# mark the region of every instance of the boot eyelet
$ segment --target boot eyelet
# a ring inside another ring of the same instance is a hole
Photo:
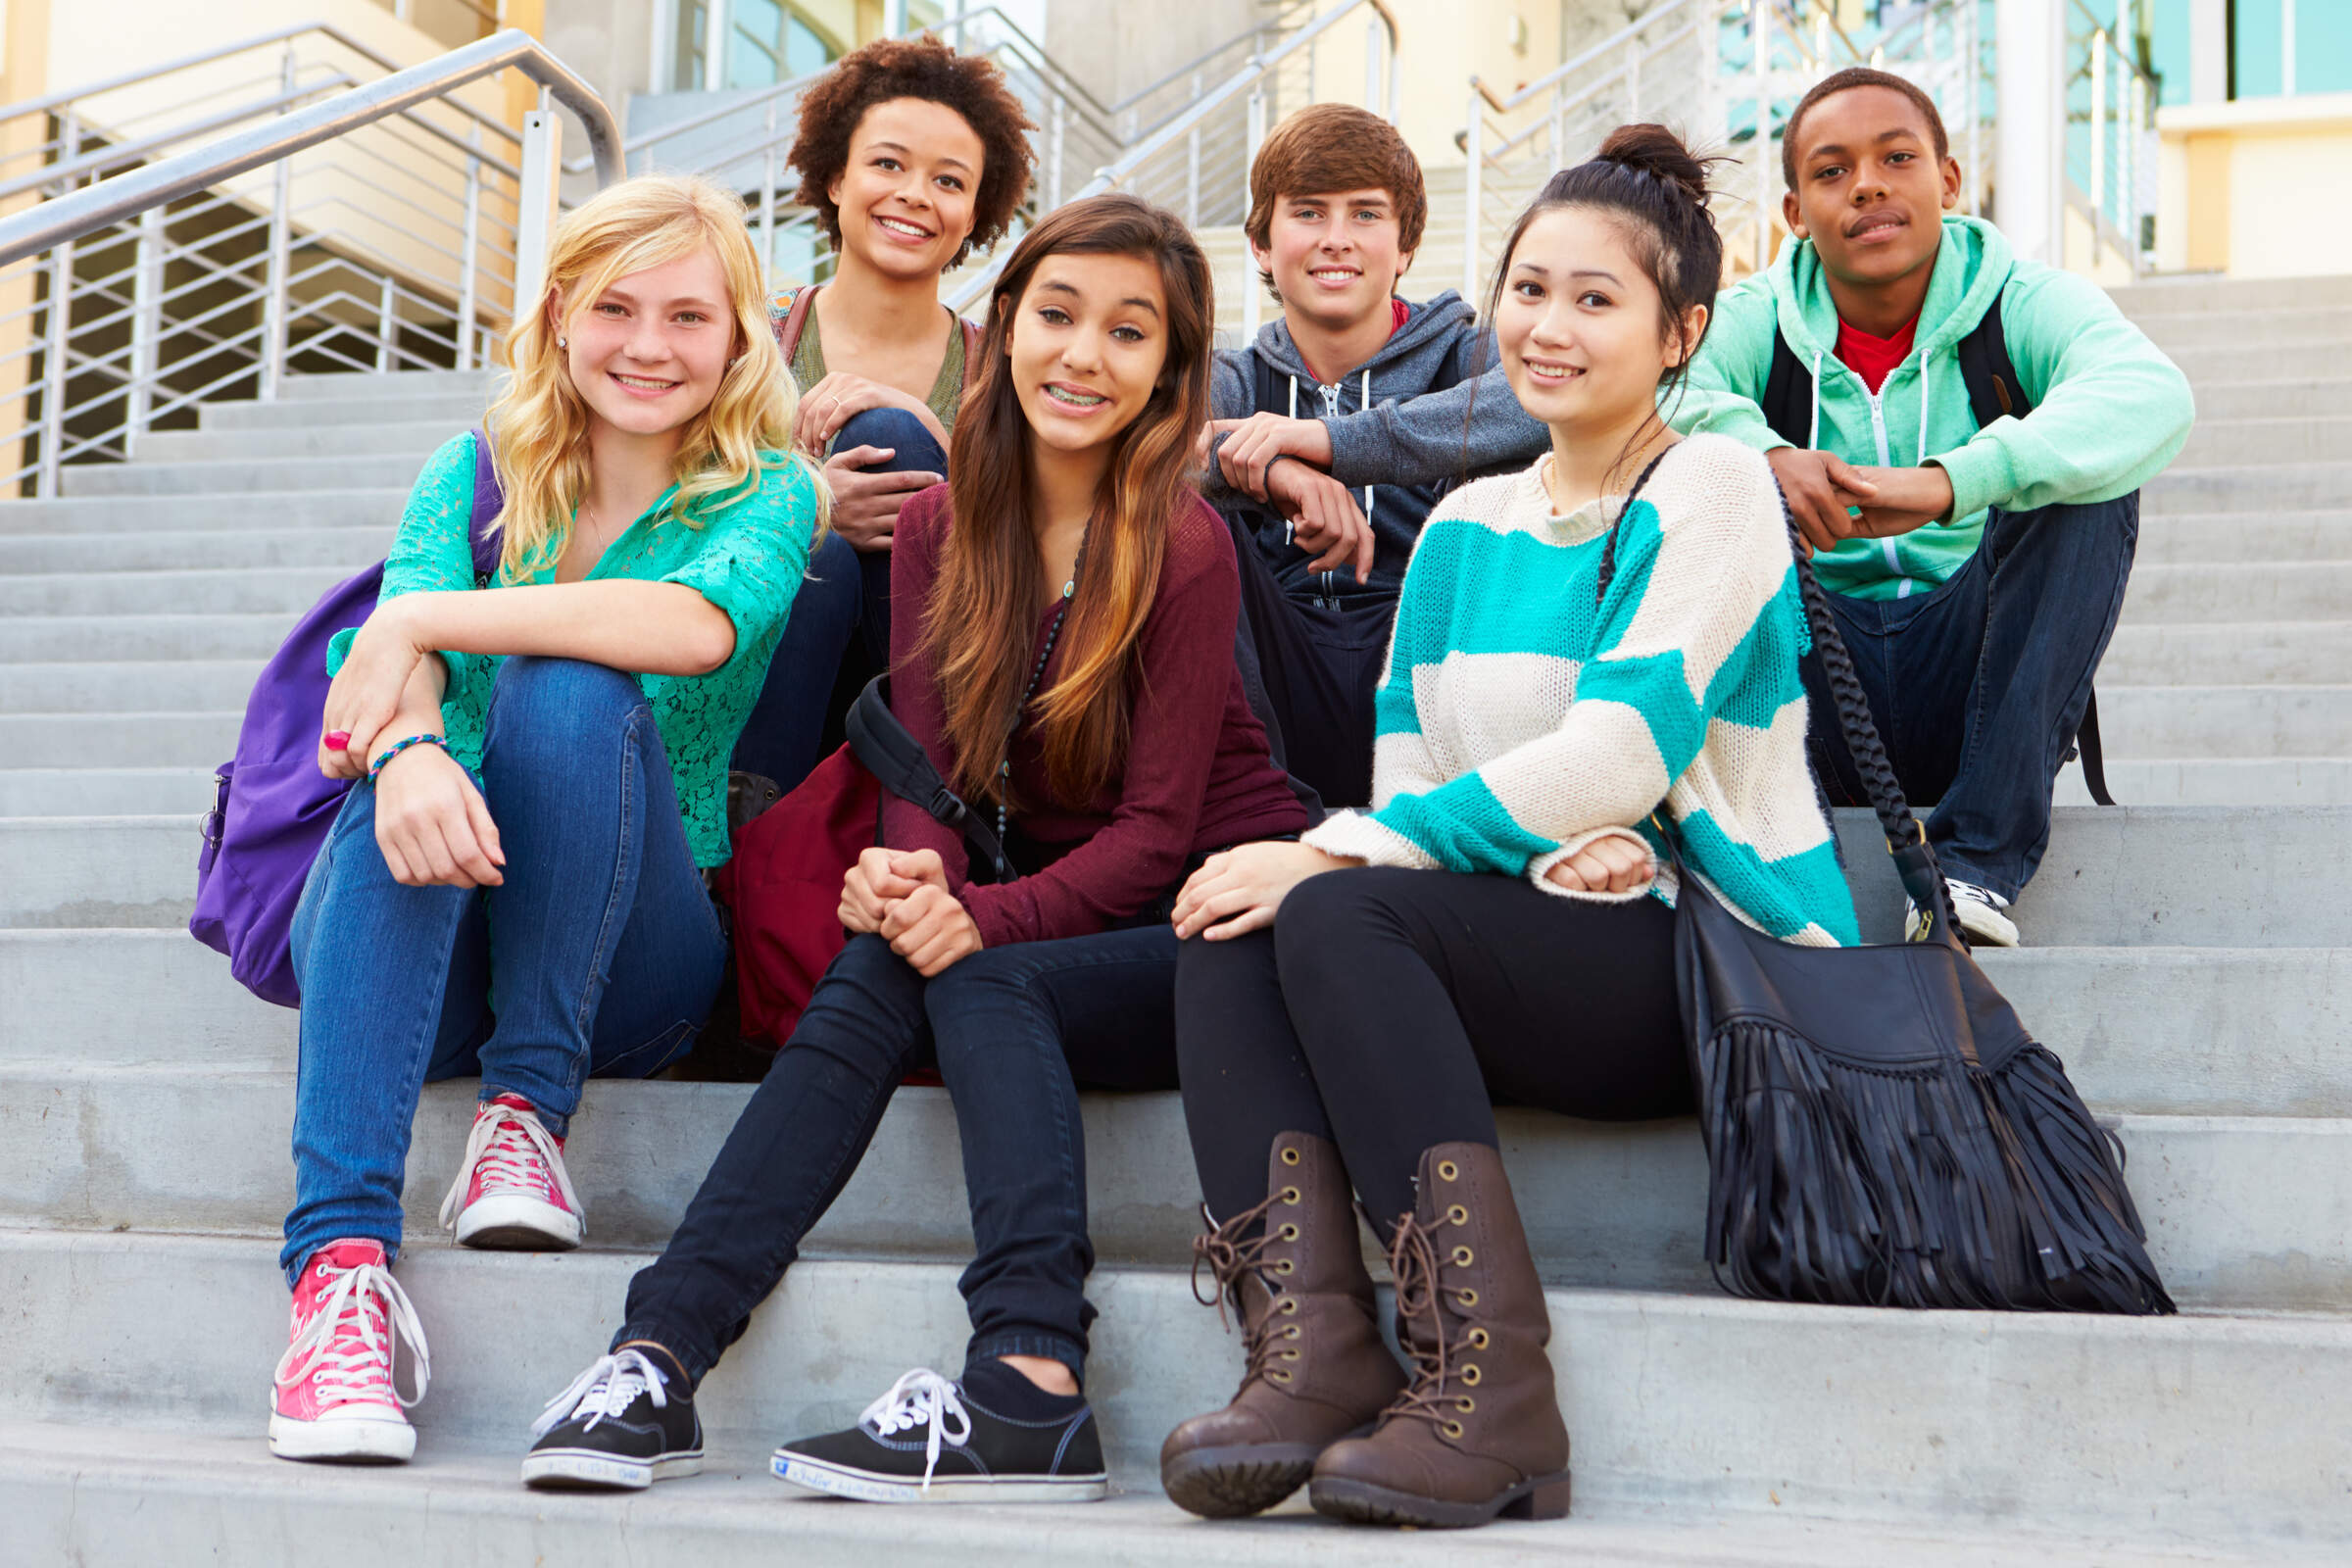
[[[1287,1371],[1275,1370],[1265,1374],[1269,1380],[1278,1383],[1287,1385],[1293,1381],[1293,1374]]]
[[[1437,1164],[1437,1174],[1444,1180],[1450,1182],[1458,1178],[1458,1166],[1451,1160],[1443,1160]]]
[[[1477,1363],[1466,1363],[1462,1369],[1461,1380],[1466,1387],[1477,1387],[1482,1382],[1482,1375]]]
[[[1448,1439],[1459,1441],[1463,1436],[1465,1430],[1460,1422],[1449,1420],[1443,1424],[1442,1430]]]
[[[1280,1239],[1290,1242],[1296,1242],[1299,1237],[1299,1230],[1296,1224],[1286,1224],[1280,1229]]]
[[[1451,1250],[1451,1261],[1457,1266],[1467,1267],[1474,1263],[1474,1253],[1468,1246],[1457,1246]]]
[[[1299,1164],[1301,1157],[1298,1149],[1285,1147],[1280,1152],[1281,1161],[1287,1165],[1296,1166]]]
[[[1302,1197],[1299,1189],[1294,1186],[1284,1188],[1282,1195],[1283,1200],[1287,1205],[1296,1206],[1301,1202]]]
[[[1287,1361],[1295,1361],[1300,1358],[1302,1351],[1294,1349],[1281,1352],[1282,1358]]]
[[[1446,1217],[1448,1223],[1458,1226],[1466,1224],[1469,1217],[1467,1209],[1463,1205],[1454,1204],[1447,1209]]]
[[[1474,1348],[1483,1349],[1489,1347],[1492,1338],[1484,1328],[1474,1328],[1469,1331],[1468,1338],[1469,1343]]]
[[[1302,1332],[1298,1326],[1294,1325],[1286,1330],[1285,1338],[1289,1340],[1298,1340]]]
[[[1463,1413],[1474,1413],[1476,1408],[1474,1397],[1463,1396],[1457,1401],[1457,1408]]]
[[[1288,1258],[1284,1258],[1276,1265],[1275,1272],[1280,1276],[1291,1276],[1295,1271],[1295,1260]]]
[[[1296,1315],[1298,1309],[1298,1298],[1286,1296],[1281,1302],[1280,1310],[1283,1315]]]
[[[1479,1298],[1477,1292],[1473,1289],[1464,1288],[1459,1290],[1455,1294],[1459,1304],[1463,1306],[1474,1306],[1478,1304]]]

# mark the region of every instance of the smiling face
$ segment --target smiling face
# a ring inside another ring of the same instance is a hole
[[[1957,207],[1962,177],[1956,159],[1936,156],[1931,128],[1919,109],[1902,93],[1883,86],[1860,86],[1820,99],[1800,120],[1795,188],[1784,197],[1785,213],[1793,234],[1813,240],[1824,268],[1837,280],[1866,286],[1893,282],[1933,263],[1940,243],[1940,214]]]
[[[553,304],[558,332],[568,339],[564,359],[571,379],[595,416],[635,436],[674,433],[710,405],[738,344],[724,270],[708,244],[673,261],[618,277],[597,297],[576,308],[560,299]]]
[[[1268,225],[1269,250],[1250,248],[1260,270],[1269,274],[1287,312],[1298,312],[1325,330],[1344,331],[1376,311],[1384,311],[1412,256],[1400,248],[1400,223],[1394,199],[1385,189],[1367,188],[1345,192],[1277,198]]]
[[[1571,206],[1543,213],[1529,222],[1512,251],[1494,318],[1496,339],[1508,381],[1526,413],[1548,425],[1602,433],[1641,420],[1653,409],[1662,375],[1686,357],[1683,342],[1695,343],[1704,325],[1707,308],[1695,305],[1679,337],[1663,330],[1659,290],[1626,241],[1625,220]]]
[[[1007,326],[1008,368],[1033,442],[1062,454],[1103,450],[1148,407],[1165,365],[1168,330],[1160,269],[1154,260],[1135,255],[1063,253],[1047,257],[1037,267]]]
[[[935,278],[951,265],[974,226],[974,197],[982,175],[984,149],[980,137],[959,114],[944,105],[924,99],[903,98],[877,103],[863,114],[851,140],[846,168],[827,193],[837,206],[843,252],[891,276]]]

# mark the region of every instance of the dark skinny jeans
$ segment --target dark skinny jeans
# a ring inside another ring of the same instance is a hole
[[[977,1253],[959,1281],[973,1325],[966,1361],[1018,1353],[1059,1360],[1081,1377],[1095,1309],[1083,1295],[1094,1254],[1087,1228],[1084,1139],[1076,1088],[1165,1089],[1175,1082],[1172,996],[1177,941],[1167,924],[982,950],[927,981],[874,935],[854,936],[820,981],[802,1019],[737,1121],[662,1256],[633,1277],[615,1345],[645,1339],[669,1349],[699,1385],[798,1256],[798,1246],[856,1171],[895,1090],[909,1071],[936,1064],[956,1107]]]
[[[1359,867],[1311,877],[1289,892],[1273,928],[1228,942],[1185,941],[1176,967],[1177,1037],[1187,1124],[1210,1212],[1229,1217],[1264,1200],[1268,1152],[1279,1134],[1300,1131],[1336,1143],[1365,1209],[1386,1229],[1414,1206],[1414,1177],[1422,1152],[1442,1142],[1498,1145],[1494,1103],[1526,1105],[1597,1120],[1637,1120],[1688,1113],[1694,1104],[1674,992],[1673,912],[1653,898],[1604,905],[1550,895],[1518,878],[1434,871]]]

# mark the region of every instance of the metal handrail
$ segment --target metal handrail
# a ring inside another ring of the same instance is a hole
[[[158,162],[57,198],[0,221],[0,267],[267,165],[432,100],[467,83],[514,68],[539,84],[579,119],[589,135],[601,182],[622,178],[620,135],[611,112],[588,84],[525,31],[514,27],[206,147]]]
[[[1508,114],[1554,87],[1557,83],[1618,48],[1671,13],[1707,0],[1665,0],[1658,6],[1554,69],[1500,97],[1477,74],[1470,75],[1469,86],[1497,114]]]

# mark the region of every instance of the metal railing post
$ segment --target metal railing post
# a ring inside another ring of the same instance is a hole
[[[1364,38],[1365,74],[1364,107],[1375,113],[1379,113],[1379,40],[1381,24],[1376,16],[1367,20]]]
[[[272,165],[271,206],[266,266],[266,296],[264,308],[264,336],[258,390],[261,401],[273,401],[278,395],[288,344],[289,280],[291,238],[291,158],[281,158]],[[298,82],[294,46],[289,41],[281,59],[280,88],[290,94]]]
[[[1051,104],[1049,143],[1048,212],[1062,205],[1064,142],[1066,111],[1064,98],[1057,91]]]
[[[1480,94],[1474,89],[1469,98],[1469,112],[1465,141],[1465,194],[1461,297],[1466,300],[1476,300],[1477,292],[1482,199],[1481,192],[1484,159],[1484,105]]]
[[[1201,131],[1197,123],[1188,133],[1187,164],[1187,226],[1197,229],[1200,223],[1200,209],[1201,154]],[[1202,76],[1197,72],[1191,76],[1190,91],[1192,99],[1197,102],[1201,94]]]
[[[75,245],[70,238],[54,247],[50,257],[41,387],[42,423],[36,496],[46,499],[59,495],[68,377],[67,367],[70,339]],[[70,109],[60,113],[60,161],[70,162],[78,155],[80,129]]]
[[[166,234],[164,208],[158,207],[139,215],[135,247],[132,313],[130,324],[130,378],[125,415],[125,449],[132,452],[150,424],[154,386],[159,372]]]
[[[562,156],[562,122],[552,110],[542,109],[525,114],[518,162],[521,177],[515,234],[515,273],[511,319],[518,319],[526,312],[539,309],[545,292],[547,252],[557,215]]]
[[[2135,70],[2128,76],[2126,121],[2119,146],[2120,177],[2125,193],[2127,256],[2135,276],[2141,271],[2144,256],[2139,208],[2137,147],[2144,109],[2144,79]]]
[[[1626,80],[1626,121],[1631,123],[1641,122],[1641,74],[1642,48],[1641,41],[1637,38],[1627,42],[1624,70]]]
[[[1959,23],[1964,48],[1960,78],[1967,97],[1968,160],[1968,210],[1972,216],[1981,217],[1985,186],[1982,139],[1982,113],[1981,47],[1978,7],[1972,3],[1961,6]]]
[[[1243,206],[1245,217],[1253,199],[1248,178],[1266,131],[1266,102],[1262,84],[1253,87],[1247,102],[1247,143],[1244,162]],[[1244,347],[1255,341],[1261,320],[1262,297],[1254,275],[1255,270],[1246,235],[1241,249],[1243,317],[1242,341]]]
[[[776,263],[774,251],[778,100],[770,97],[765,110],[763,161],[760,208],[763,265],[771,285]],[[959,2],[956,21],[959,31],[961,21]]]
[[[1754,56],[1755,114],[1754,158],[1756,172],[1755,221],[1757,226],[1755,268],[1758,272],[1768,270],[1772,259],[1771,213],[1771,167],[1770,28],[1771,7],[1768,0],[1758,0],[1751,10],[1751,32]]]
[[[398,328],[395,285],[392,273],[387,267],[380,280],[377,321],[378,344],[375,367],[379,372],[395,369],[395,341]]]
[[[460,292],[456,336],[455,368],[461,371],[473,369],[473,334],[478,312],[480,197],[482,192],[481,132],[478,122],[471,129],[468,140],[474,150],[466,159],[466,207],[461,255]]]
[[[2094,30],[2090,39],[2090,202],[2092,210],[2091,264],[2095,268],[2102,254],[2100,223],[2105,217],[2106,160],[2105,154],[2107,80],[2105,35],[2103,30]]]

